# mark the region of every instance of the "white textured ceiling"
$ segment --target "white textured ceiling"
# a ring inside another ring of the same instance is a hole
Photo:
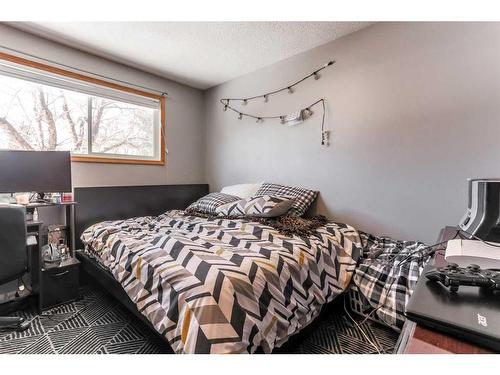
[[[367,22],[70,22],[13,22],[9,25],[76,48],[113,60],[201,89],[205,89],[318,46],[365,27],[371,24]]]

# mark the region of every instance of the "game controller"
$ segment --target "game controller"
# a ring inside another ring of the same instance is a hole
[[[436,268],[432,268],[425,273],[425,275],[429,280],[442,283],[444,286],[449,287],[452,293],[456,293],[459,289],[460,286],[475,286],[492,290],[500,290],[500,273],[492,270],[482,270],[478,265],[472,264],[466,268],[462,268],[454,263],[449,263],[446,267]]]

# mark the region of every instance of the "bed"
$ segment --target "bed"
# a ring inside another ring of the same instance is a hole
[[[75,197],[85,213],[76,212],[77,236],[82,238],[86,252],[80,254],[86,270],[167,341],[175,353],[238,353],[271,352],[309,324],[318,316],[322,307],[343,293],[349,285],[361,251],[361,240],[358,232],[348,225],[329,223],[317,229],[313,236],[287,236],[260,222],[247,219],[206,218],[187,214],[181,210],[208,190],[205,185],[185,185],[172,188],[160,188],[164,202],[151,201],[151,192],[139,188],[127,191],[127,199],[136,205],[137,209],[123,208],[119,199],[125,188],[75,188]],[[149,215],[144,215],[144,200],[149,206]]]

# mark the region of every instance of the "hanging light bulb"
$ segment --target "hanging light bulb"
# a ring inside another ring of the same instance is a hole
[[[238,118],[240,121],[243,117],[243,114],[241,113],[239,113]]]
[[[256,121],[256,123],[260,123],[264,121],[263,120],[261,117],[258,117]]]
[[[319,76],[318,72],[314,72],[313,75],[314,75],[314,79],[317,80],[320,78],[320,74]]]
[[[295,91],[293,89],[291,86],[286,89],[288,89],[288,93],[291,94]]]
[[[243,105],[247,105],[247,99],[243,99],[242,103]]]
[[[227,112],[228,106],[228,104],[225,104],[223,108],[224,113],[226,110]]]
[[[329,132],[327,129],[326,131],[322,131],[322,136],[321,145],[325,145],[328,146],[329,144]]]
[[[265,104],[266,103],[268,102],[268,95],[267,94],[263,96]]]
[[[312,115],[313,113],[311,109],[310,108],[306,108],[304,111],[306,116],[308,117]]]
[[[281,124],[285,124],[285,116],[280,116]]]

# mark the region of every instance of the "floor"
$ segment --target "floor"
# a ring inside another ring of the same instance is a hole
[[[32,307],[17,313],[32,321],[31,328],[23,332],[0,332],[0,354],[106,354],[155,354],[171,352],[167,344],[113,298],[96,286],[87,286],[82,289],[82,299],[73,303],[69,303],[45,312],[40,316]],[[327,308],[316,321],[299,335],[291,339],[284,347],[277,350],[278,353],[330,354],[335,353],[349,354],[392,353],[399,334],[383,326],[369,321],[357,326],[353,325],[344,310],[341,302]]]

